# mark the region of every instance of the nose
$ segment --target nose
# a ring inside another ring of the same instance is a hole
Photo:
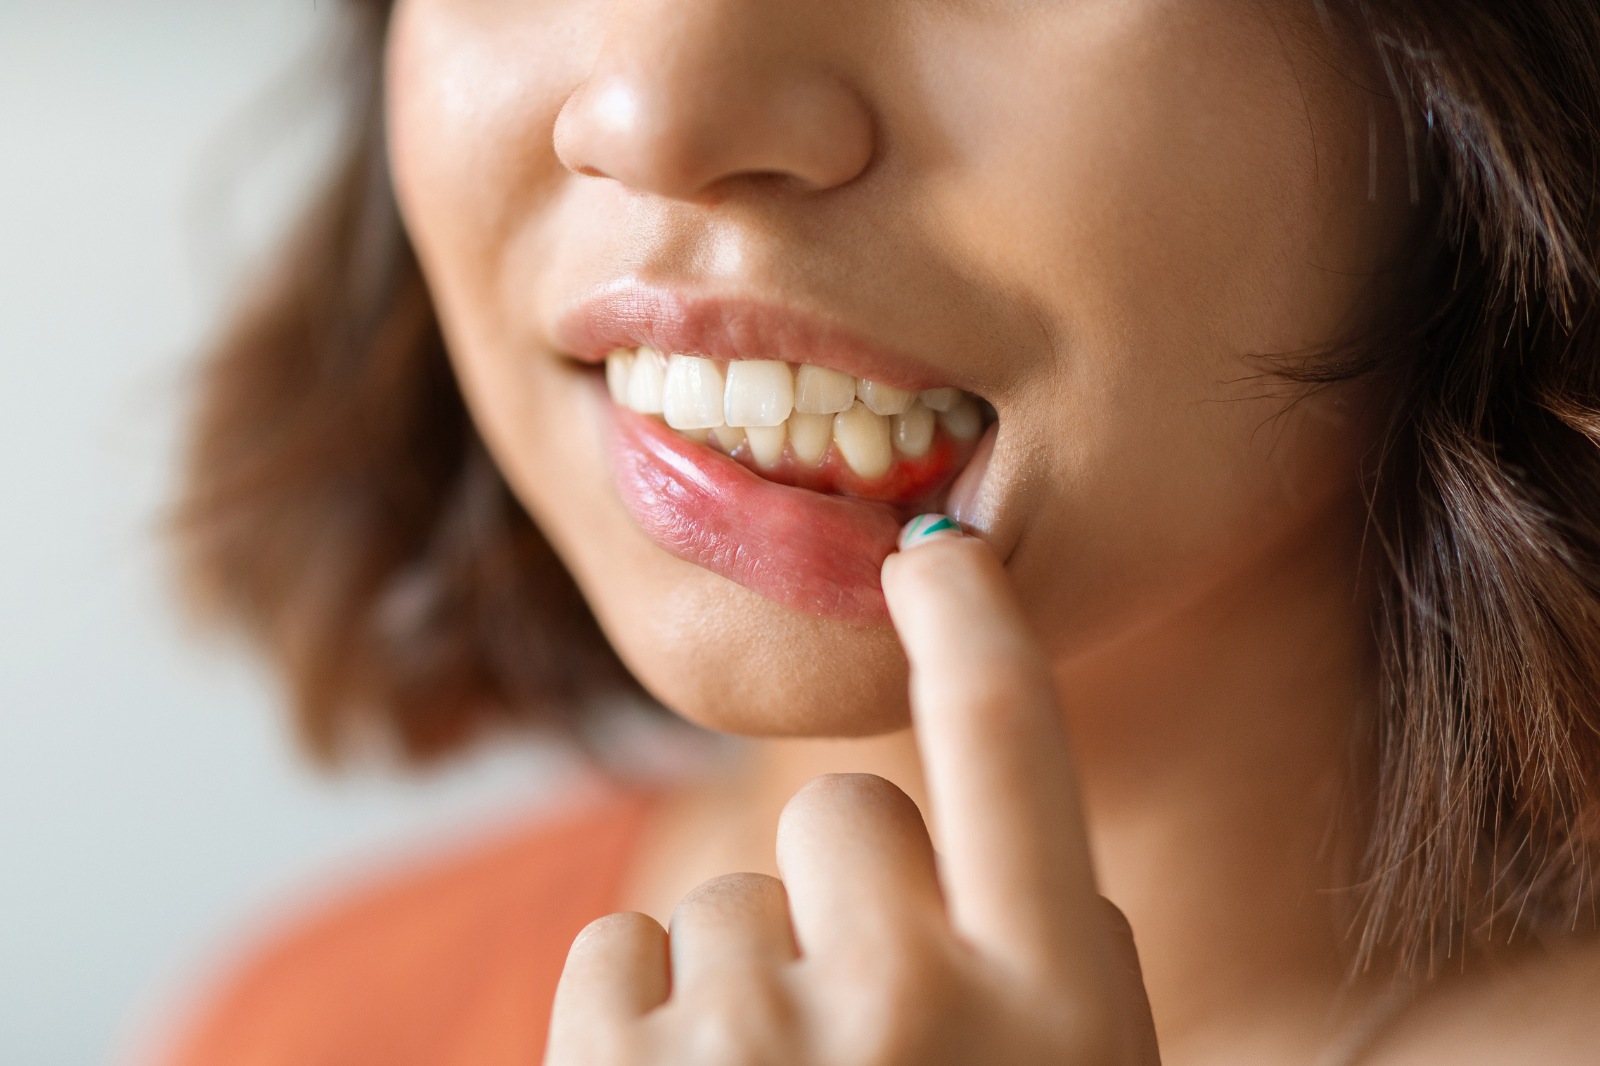
[[[838,74],[839,65],[829,46],[830,23],[822,14],[833,6],[814,0],[793,3],[768,0],[619,0],[591,74],[564,103],[554,129],[555,149],[564,166],[576,173],[613,179],[635,191],[699,203],[719,197],[737,178],[779,178],[800,191],[815,192],[846,184],[866,169],[873,153],[873,119],[864,101]]]

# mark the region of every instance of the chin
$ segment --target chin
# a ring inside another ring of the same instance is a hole
[[[636,678],[667,708],[700,726],[721,732],[756,737],[861,737],[897,731],[910,725],[907,665],[893,630],[886,624],[857,625],[814,616],[781,606],[731,582],[662,555],[656,563],[672,575],[651,585],[666,592],[645,601],[623,587],[587,582],[608,637]]]

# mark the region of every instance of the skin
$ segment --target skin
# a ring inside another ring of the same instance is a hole
[[[731,869],[786,876],[713,882],[675,911],[670,964],[657,925],[620,918],[580,940],[557,1010],[557,1033],[618,1033],[619,1062],[681,1061],[692,1034],[735,1018],[786,1019],[742,1031],[727,1062],[856,1061],[883,1045],[893,1061],[940,1062],[927,1048],[1008,1047],[1009,1061],[1149,1061],[1146,997],[1167,1063],[1309,1062],[1372,1002],[1377,982],[1349,982],[1342,893],[1350,878],[1338,787],[1353,719],[1371,692],[1357,468],[1372,435],[1360,384],[1299,398],[1263,375],[1262,354],[1301,352],[1354,336],[1380,307],[1415,220],[1396,120],[1369,60],[1304,5],[1253,0],[915,0],[759,4],[749,0],[400,0],[391,34],[388,101],[395,185],[477,424],[509,480],[572,571],[625,662],[663,703],[700,724],[758,737],[888,736],[866,741],[774,740],[753,743],[742,772],[686,791],[663,811],[629,890],[639,910],[664,918],[694,885]],[[899,349],[995,406],[999,428],[988,469],[952,506],[986,547],[926,547],[964,581],[908,567],[901,596],[943,619],[943,637],[848,625],[795,613],[665,553],[634,528],[606,472],[602,400],[553,339],[554,321],[586,291],[626,275],[761,299],[816,314]],[[820,946],[817,966],[862,993],[906,992],[891,973],[935,975],[874,1012],[891,1037],[850,1013],[852,1000],[794,991],[793,1011],[744,1011],[739,982],[709,980],[651,1012],[680,966],[792,975],[787,921],[807,950],[902,909],[921,915],[876,938],[879,958],[941,965],[855,968]],[[1539,1018],[1484,979],[1430,990],[1435,1005],[1478,988],[1474,1018],[1491,1032],[1450,1061],[1490,1061]],[[1426,1061],[1448,1028],[1420,1005],[1403,1015],[1372,1061]],[[1041,794],[973,783],[1029,757]],[[1144,983],[1127,982],[1132,952],[1095,894],[1113,899],[1136,931]],[[945,862],[935,883],[918,810],[931,811]],[[1042,928],[1078,930],[1034,958],[1023,949]],[[862,1034],[852,1048],[800,1053],[834,1030]],[[558,1039],[551,1061],[593,1061],[594,1047]],[[1023,1009],[995,973],[1034,975]],[[793,794],[816,774],[848,768],[889,778],[830,777]],[[993,926],[1027,913],[1036,924],[1001,935]],[[940,662],[908,688],[907,663]],[[1559,994],[1542,1001],[1547,1021],[1568,1007]],[[974,637],[999,634],[986,659]]]

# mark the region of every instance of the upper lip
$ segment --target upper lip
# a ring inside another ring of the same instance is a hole
[[[565,352],[583,361],[600,362],[614,349],[648,346],[665,353],[691,353],[715,360],[770,359],[820,366],[911,391],[940,387],[948,383],[922,361],[816,314],[754,296],[711,294],[626,279],[598,287],[577,300],[557,319],[553,336]]]

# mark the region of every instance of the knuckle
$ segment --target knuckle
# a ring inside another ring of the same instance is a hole
[[[734,873],[719,876],[702,883],[684,896],[675,909],[671,919],[672,926],[695,925],[769,913],[786,905],[785,891],[781,880],[764,874],[750,873]]]
[[[914,804],[896,785],[877,775],[864,773],[834,773],[820,776],[807,783],[786,803],[779,825],[818,820],[831,821],[847,813],[854,819],[862,810],[887,811],[900,814],[916,811]]]
[[[765,898],[773,894],[782,892],[782,882],[770,875],[755,873],[728,873],[711,878],[694,888],[683,899],[679,905],[715,904],[726,901],[740,901],[755,898]]]
[[[607,943],[646,936],[659,928],[652,918],[637,912],[616,912],[594,920],[583,928],[573,942],[571,950],[573,954],[588,951]]]

